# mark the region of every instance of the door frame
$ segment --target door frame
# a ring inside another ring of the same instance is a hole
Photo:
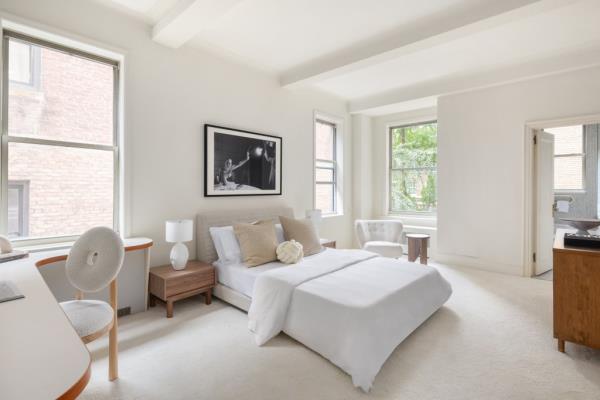
[[[536,233],[536,217],[537,215],[535,191],[536,178],[535,167],[535,148],[533,142],[535,131],[559,126],[600,124],[600,113],[598,114],[593,114],[569,117],[541,120],[537,120],[526,122],[524,133],[525,147],[524,156],[524,168],[525,172],[524,181],[524,235],[523,258],[523,276],[528,277],[534,276],[535,270],[533,255],[535,247]]]

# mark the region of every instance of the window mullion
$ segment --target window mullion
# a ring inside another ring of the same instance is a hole
[[[7,135],[7,142],[12,143],[20,143],[53,146],[62,147],[79,148],[97,150],[114,151],[117,146],[106,145],[87,143],[67,141],[63,141],[48,139],[36,138],[21,136]]]
[[[563,154],[555,154],[554,156],[555,158],[570,157],[585,157],[585,153],[565,153]]]

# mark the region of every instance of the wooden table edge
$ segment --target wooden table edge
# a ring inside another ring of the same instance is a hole
[[[90,380],[91,376],[91,356],[90,358],[87,369],[78,381],[74,383],[71,387],[58,398],[58,400],[72,400],[77,398],[81,394],[88,384]]]
[[[67,260],[68,254],[63,254],[65,255],[60,255],[46,258],[38,260],[35,264],[38,268],[49,264]],[[127,252],[149,248],[153,246],[153,242],[151,239],[149,242],[137,245],[125,246],[124,250]]]

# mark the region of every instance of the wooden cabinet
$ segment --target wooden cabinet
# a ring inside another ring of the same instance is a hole
[[[593,249],[564,246],[564,234],[567,230],[557,230],[553,251],[553,288],[554,336],[558,341],[558,351],[565,351],[565,341],[600,349],[600,249]]]

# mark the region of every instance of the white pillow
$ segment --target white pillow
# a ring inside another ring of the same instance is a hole
[[[211,236],[220,261],[222,263],[241,263],[243,260],[241,249],[233,228],[232,226],[225,226],[223,227],[210,227],[209,232]],[[285,241],[283,229],[281,224],[276,224],[275,227],[276,235],[278,243],[282,243]]]
[[[213,240],[220,262],[225,263],[238,262],[242,261],[241,249],[236,237],[232,226],[227,226],[223,227],[213,227],[209,228],[209,232]]]
[[[283,243],[285,240],[283,228],[281,224],[276,224],[275,227],[276,234],[277,240],[279,244]]]

